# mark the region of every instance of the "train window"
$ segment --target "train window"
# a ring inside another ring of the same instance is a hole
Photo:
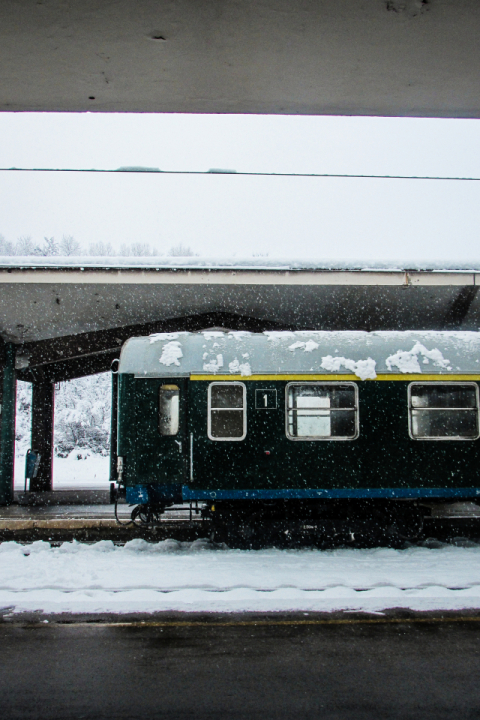
[[[210,384],[208,390],[208,436],[211,440],[222,441],[239,441],[244,439],[246,435],[246,388],[243,383],[235,382],[219,382]]]
[[[286,390],[286,431],[287,437],[293,440],[348,440],[355,439],[358,435],[358,389],[355,383],[289,383]]]
[[[473,440],[479,438],[479,417],[478,386],[474,383],[430,383],[426,384],[412,383],[409,387],[409,428],[411,437],[415,439],[452,440]]]
[[[164,436],[172,436],[177,434],[179,430],[179,399],[180,393],[178,385],[164,385],[160,387],[159,425],[160,434]]]

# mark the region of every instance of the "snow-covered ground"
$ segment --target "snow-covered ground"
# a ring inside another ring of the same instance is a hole
[[[377,612],[396,607],[427,610],[480,608],[480,545],[465,540],[446,546],[434,541],[402,550],[387,549],[285,550],[240,551],[213,546],[202,540],[187,544],[169,540],[153,544],[136,538],[120,548],[108,540],[87,546],[73,541],[54,549],[42,540],[26,546],[11,542],[0,544],[0,606],[16,612],[40,610],[48,613],[69,612],[150,612],[166,610],[199,611],[364,611]]]
[[[109,484],[109,468],[110,458],[99,455],[91,455],[78,460],[78,453],[74,451],[66,458],[54,457],[53,470],[53,490],[70,489],[82,489],[86,488],[95,489],[107,489]],[[25,476],[24,457],[16,457],[15,466],[15,490],[20,491],[24,490]]]

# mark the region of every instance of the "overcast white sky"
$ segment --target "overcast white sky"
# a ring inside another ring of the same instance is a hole
[[[38,243],[46,236],[73,235],[87,250],[90,243],[101,240],[119,249],[122,243],[147,242],[163,253],[179,242],[189,245],[201,256],[249,256],[268,253],[270,257],[381,260],[403,259],[460,261],[480,260],[480,182],[296,178],[257,178],[228,175],[191,176],[115,174],[104,175],[0,172],[0,231],[9,241],[28,234]],[[169,170],[202,170],[223,168],[241,171],[473,176],[480,177],[480,121],[381,118],[269,116],[224,116],[0,113],[0,167],[117,168],[121,166],[146,166]]]

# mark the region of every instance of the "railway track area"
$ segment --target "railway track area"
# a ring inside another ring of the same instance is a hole
[[[127,505],[119,505],[117,522],[112,504],[57,504],[27,506],[14,504],[6,508],[0,508],[0,541],[32,542],[38,540],[48,541],[55,544],[76,540],[82,542],[96,542],[100,540],[110,540],[116,543],[123,544],[135,538],[156,542],[170,538],[190,542],[208,535],[208,530],[200,517],[188,508],[178,507],[167,511],[159,524],[151,527],[130,523],[131,508]]]
[[[15,504],[0,508],[0,542],[11,541],[26,543],[42,540],[54,544],[75,541],[91,543],[106,539],[120,545],[137,538],[153,542],[171,539],[183,542],[192,542],[201,538],[209,539],[211,535],[210,523],[202,519],[200,508],[186,504],[174,506],[166,510],[159,522],[149,526],[130,522],[132,507],[120,502],[117,509],[117,520],[114,513],[114,506],[108,502],[108,493],[104,491],[65,491],[40,495],[18,492]],[[471,503],[453,503],[433,508],[425,520],[423,530],[413,542],[422,543],[429,539],[452,543],[459,537],[480,542],[480,507]],[[342,546],[361,547],[365,544],[365,535],[360,538],[331,537],[325,539],[322,546],[326,548]],[[312,537],[307,537],[296,542],[300,546],[312,545]],[[367,539],[367,544],[371,547],[376,541]]]

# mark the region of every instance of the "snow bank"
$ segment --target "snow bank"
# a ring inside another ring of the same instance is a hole
[[[400,550],[382,548],[369,550],[343,549],[324,551],[306,549],[287,551],[274,550],[242,551],[211,546],[204,540],[188,543],[169,540],[153,544],[137,539],[117,548],[108,540],[89,545],[72,542],[53,549],[48,543],[38,541],[26,547],[9,541],[0,545],[0,607],[13,608],[15,612],[38,610],[46,612],[148,612],[165,610],[204,611],[320,611],[351,610],[380,611],[394,607],[426,610],[480,608],[480,546],[467,541],[453,545],[432,544]]]

